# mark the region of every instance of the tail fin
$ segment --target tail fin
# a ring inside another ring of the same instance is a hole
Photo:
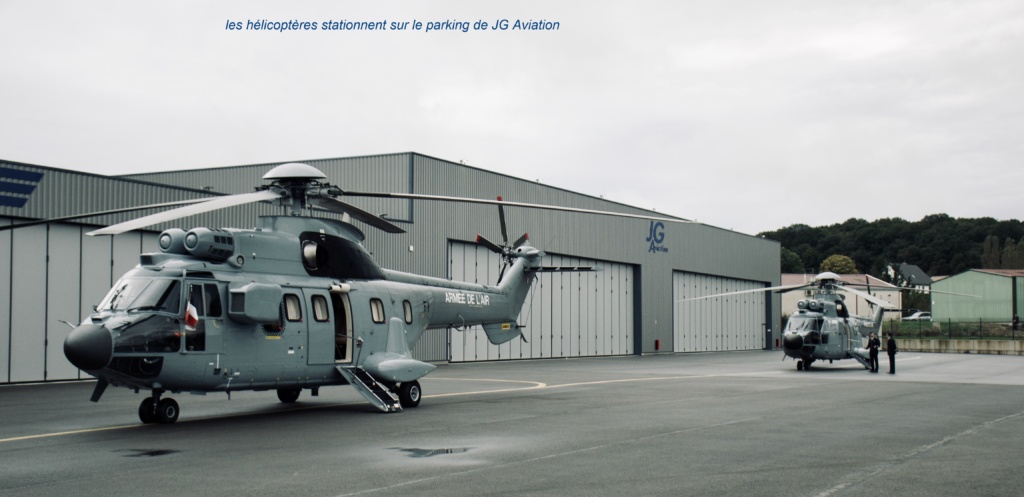
[[[540,250],[525,244],[516,248],[512,254],[516,259],[503,277],[498,286],[499,290],[508,296],[508,312],[506,316],[508,320],[503,322],[485,323],[483,327],[488,339],[492,344],[499,345],[520,336],[521,332],[516,320],[524,305],[530,289],[536,277],[531,268],[539,267],[539,263],[544,254]]]

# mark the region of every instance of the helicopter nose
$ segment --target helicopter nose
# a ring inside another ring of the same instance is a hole
[[[96,370],[101,369],[109,363],[112,357],[112,338],[110,332],[103,326],[92,324],[84,324],[73,329],[64,342],[64,354],[72,364],[83,370]]]
[[[783,345],[785,349],[790,350],[799,350],[803,345],[803,338],[799,335],[795,334],[792,334],[784,336],[783,341]]]

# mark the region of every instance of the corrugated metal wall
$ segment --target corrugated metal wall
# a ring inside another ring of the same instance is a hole
[[[694,352],[761,349],[764,345],[765,309],[766,291],[693,300],[688,299],[733,292],[762,289],[766,286],[762,283],[691,273],[678,272],[673,275],[675,310],[674,323],[676,352]]]
[[[29,192],[13,194],[0,187],[0,199],[19,199],[25,202],[20,206],[15,202],[0,202],[0,216],[13,218],[34,219],[48,219],[128,207],[199,198],[212,197],[211,193],[153,184],[132,180],[125,180],[64,170],[0,161],[0,184],[20,185],[20,190]],[[113,224],[151,213],[156,211],[143,211],[131,213],[115,214],[78,219],[74,222],[99,226]],[[185,218],[182,222],[216,222],[215,214]],[[238,208],[231,210],[247,218],[250,225],[254,210]],[[34,181],[14,178],[18,172],[32,172],[38,179]],[[155,231],[161,231],[164,227],[154,227]]]
[[[1010,322],[1013,315],[1013,306],[1014,278],[1007,276],[972,270],[967,272],[952,276],[933,283],[931,288],[937,291],[931,294],[932,302],[932,321],[999,321]],[[967,297],[953,294],[973,295],[978,298]]]

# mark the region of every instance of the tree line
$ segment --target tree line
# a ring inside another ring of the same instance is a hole
[[[819,227],[796,224],[773,231],[758,233],[762,237],[780,242],[782,246],[782,273],[817,273],[827,257],[838,254],[847,256],[854,261],[857,271],[882,278],[889,263],[907,263],[916,265],[930,275],[953,275],[972,269],[1024,269],[1024,224],[1019,220],[997,220],[993,218],[954,218],[944,214],[933,214],[913,223],[900,218],[887,218],[869,222],[862,219],[852,218],[842,223]]]

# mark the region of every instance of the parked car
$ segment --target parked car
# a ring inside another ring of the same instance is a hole
[[[930,312],[919,311],[903,318],[903,321],[931,321],[931,316]]]

